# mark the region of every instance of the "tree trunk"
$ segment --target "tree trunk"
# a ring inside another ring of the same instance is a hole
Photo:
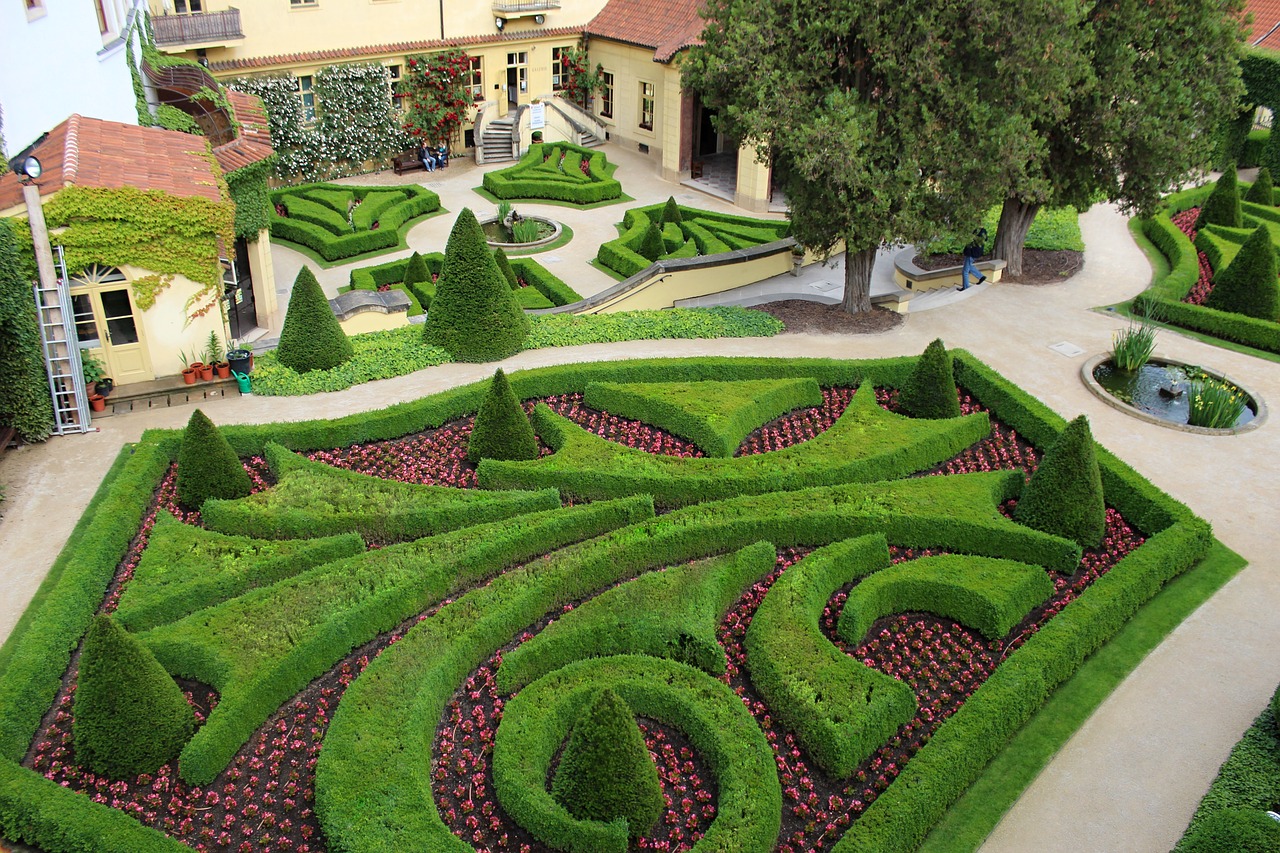
[[[1005,276],[1016,280],[1022,276],[1023,252],[1026,236],[1041,204],[1024,202],[1014,197],[1007,197],[1003,204],[997,230],[993,253],[995,257],[1006,260],[1007,264]]]
[[[872,307],[870,297],[870,279],[877,252],[877,246],[857,251],[847,250],[845,254],[845,288],[841,307],[846,313],[855,314],[869,312]]]

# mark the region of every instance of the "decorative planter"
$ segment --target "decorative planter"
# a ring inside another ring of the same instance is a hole
[[[196,381],[198,370],[192,367],[187,367],[182,370],[181,373],[184,383],[190,385],[194,385]]]
[[[104,377],[95,382],[95,392],[105,398],[110,395],[114,387],[113,379],[109,377]]]
[[[103,412],[105,409],[105,396],[96,393],[89,396],[89,402],[92,412]]]
[[[246,349],[234,349],[227,352],[227,361],[231,372],[247,374],[251,371],[252,367],[253,356],[252,352]]]
[[[210,364],[201,364],[198,369],[199,377],[202,381],[211,381],[214,376],[214,365]]]
[[[217,378],[222,379],[228,379],[231,375],[231,368],[228,362],[217,362],[214,366]]]

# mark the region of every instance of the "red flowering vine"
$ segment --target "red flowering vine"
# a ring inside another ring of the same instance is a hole
[[[460,127],[472,102],[469,84],[470,57],[465,51],[453,49],[446,51],[409,57],[407,72],[399,83],[400,91],[405,95],[406,109],[403,125],[406,132],[421,142],[433,145],[454,144]]]

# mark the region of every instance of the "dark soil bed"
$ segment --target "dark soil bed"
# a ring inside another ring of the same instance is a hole
[[[1071,250],[1043,250],[1023,249],[1023,274],[1017,278],[1007,275],[1002,276],[1001,282],[1034,285],[1054,284],[1069,279],[1082,269],[1084,261],[1083,253]],[[939,255],[916,255],[912,261],[922,269],[931,270],[954,266],[959,268],[964,262],[961,254],[943,254]]]
[[[784,322],[784,333],[845,334],[872,334],[886,332],[904,323],[904,316],[884,308],[875,307],[869,312],[853,315],[847,313],[838,305],[826,305],[805,300],[793,299],[764,304],[754,307],[775,317]]]

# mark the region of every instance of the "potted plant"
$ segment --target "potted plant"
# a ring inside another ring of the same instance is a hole
[[[198,368],[192,365],[185,350],[180,352],[179,356],[183,366],[181,373],[184,383],[190,385],[195,384],[198,373]]]
[[[231,341],[232,347],[227,350],[226,359],[232,373],[248,374],[252,370],[253,354],[250,350],[236,346],[237,342]]]
[[[81,357],[82,374],[85,382],[86,388],[92,394],[99,395],[104,398],[110,394],[114,386],[113,379],[105,375],[105,369],[101,361],[99,360],[87,350],[81,350]],[[99,412],[103,409],[95,409]]]
[[[225,379],[230,377],[230,367],[223,359],[223,346],[216,333],[211,331],[203,354],[207,366],[216,371],[218,378]],[[202,378],[212,379],[212,375],[204,377],[202,372]]]

